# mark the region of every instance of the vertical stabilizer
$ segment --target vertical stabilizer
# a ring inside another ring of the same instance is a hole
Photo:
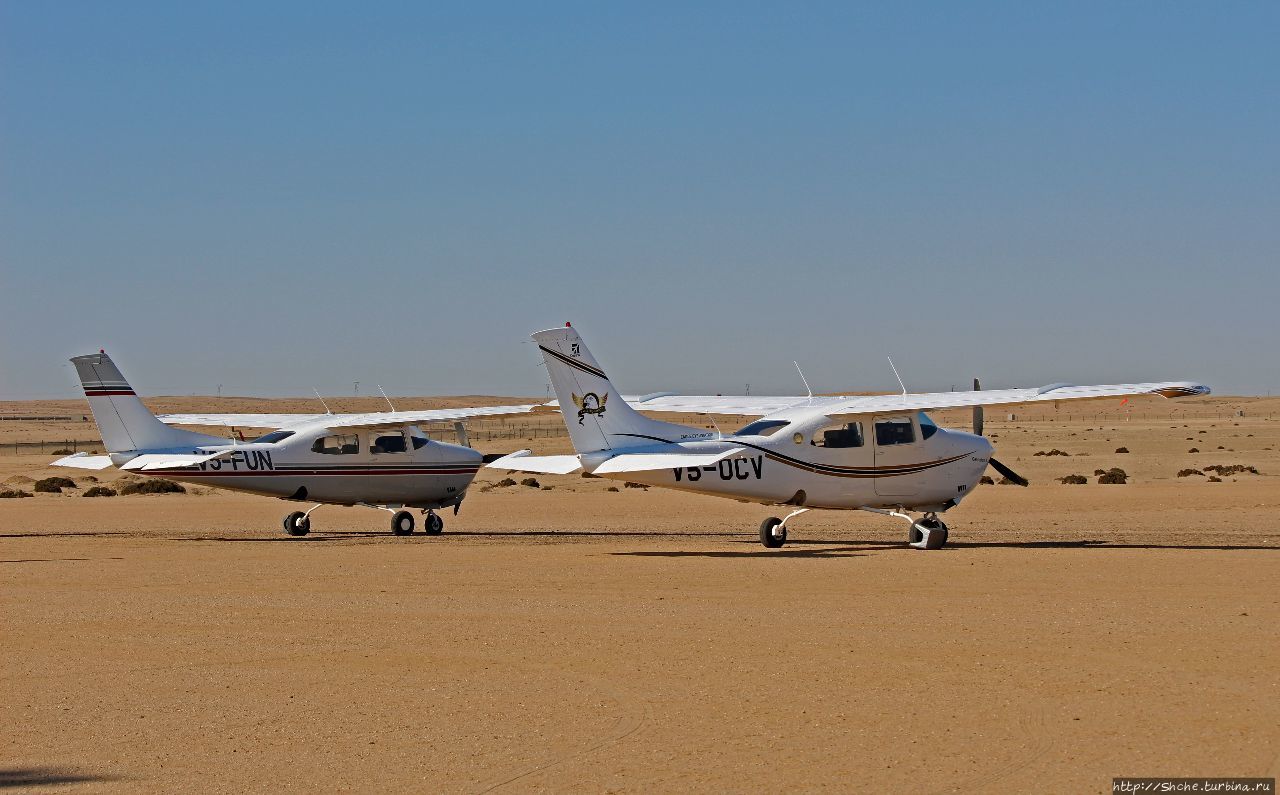
[[[693,438],[704,438],[707,434],[695,428],[653,420],[634,410],[623,399],[585,345],[575,328],[567,326],[534,333],[531,337],[541,349],[572,442],[577,452],[582,453],[648,446],[665,442],[678,442]]]
[[[141,401],[108,355],[101,353],[75,357],[70,360],[75,366],[91,410],[107,450],[112,453],[175,448],[201,444],[217,443],[223,440],[171,427],[161,422]]]

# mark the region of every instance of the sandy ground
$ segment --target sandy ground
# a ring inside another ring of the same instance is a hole
[[[817,512],[800,517],[784,550],[761,549],[754,530],[770,509],[660,490],[608,490],[610,481],[541,477],[550,490],[510,487],[474,492],[441,537],[392,538],[384,514],[365,509],[321,508],[306,539],[286,539],[278,528],[286,503],[224,492],[87,499],[74,492],[0,501],[0,618],[4,641],[0,787],[144,790],[388,789],[449,792],[602,791],[1105,792],[1115,775],[1252,776],[1280,774],[1280,423],[1273,400],[1190,404],[1181,416],[1034,417],[988,422],[1002,459],[1033,480],[1032,487],[984,486],[948,516],[953,544],[935,554],[903,548],[904,525],[871,515]],[[1116,466],[1134,476],[1127,486],[1059,486],[1052,477]],[[38,455],[0,455],[0,482],[51,475]],[[1262,475],[1176,478],[1178,469],[1236,462],[1256,466]],[[563,448],[563,437],[481,443],[486,450]],[[39,425],[6,422],[9,434],[41,439]],[[210,408],[214,402],[185,399],[170,410]],[[1072,456],[1034,456],[1056,446]],[[477,487],[503,477],[483,472]]]

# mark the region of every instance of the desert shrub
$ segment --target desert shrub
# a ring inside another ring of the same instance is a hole
[[[1188,453],[1199,453],[1200,451],[1197,447],[1193,447],[1188,450]]]
[[[536,479],[532,477],[528,477],[521,480],[520,485],[533,488],[540,488],[540,483]]]
[[[120,489],[119,494],[123,495],[142,494],[185,493],[186,489],[181,485],[172,481],[160,478],[150,478],[143,480],[129,482]]]
[[[63,488],[76,488],[75,482],[69,478],[57,476],[36,480],[32,487],[35,492],[56,493],[61,493]]]
[[[542,485],[541,490],[546,491],[554,490],[552,486],[543,486]]]
[[[1061,484],[1080,485],[1087,484],[1088,480],[1084,475],[1072,474],[1057,479]]]
[[[1018,485],[1016,482],[1006,477],[1002,477],[997,483],[997,485]]]
[[[82,496],[87,497],[112,497],[117,496],[117,491],[109,487],[101,486],[94,486],[85,491]]]
[[[512,486],[516,485],[516,481],[509,477],[501,480],[494,484],[495,487],[505,487]]]
[[[987,485],[994,485],[995,481],[989,476],[983,475],[980,479],[979,483]]]
[[[1207,481],[1208,482],[1222,482],[1222,478],[1215,476],[1210,476]]]
[[[606,489],[606,491],[611,492],[618,492],[620,491],[618,487],[614,486],[611,486]]]
[[[1057,448],[1055,448],[1048,451],[1037,451],[1033,456],[1070,456],[1070,454]]]
[[[66,447],[52,450],[52,454],[59,455],[65,455],[72,454],[72,450]]]
[[[1100,469],[1095,469],[1093,473],[1096,476],[1106,474],[1106,470]]]
[[[1117,454],[1126,454],[1130,453],[1128,448],[1123,446],[1116,449],[1115,452]]]
[[[1239,464],[1231,465],[1213,465],[1204,467],[1204,472],[1215,472],[1221,476],[1225,476],[1244,473],[1256,474],[1260,474],[1256,467]]]
[[[647,489],[650,487],[648,485],[640,483],[628,481],[624,483],[624,488],[633,489]]]
[[[1204,473],[1200,470],[1189,468],[1180,470],[1177,474],[1179,478],[1197,475],[1202,476]]]
[[[31,493],[18,489],[0,489],[0,497],[1,499],[33,497]]]
[[[50,485],[65,488],[77,488],[76,484],[72,479],[62,476],[52,476],[35,482],[35,486],[38,488],[40,484]]]
[[[1127,483],[1127,475],[1122,468],[1113,468],[1098,477],[1098,484],[1120,484],[1122,485]]]

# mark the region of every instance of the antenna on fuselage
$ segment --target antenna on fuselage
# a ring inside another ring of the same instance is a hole
[[[379,383],[378,387],[379,391],[382,395],[388,404],[391,409],[391,413],[396,413],[396,409],[383,389]]]
[[[810,400],[813,398],[813,392],[802,371],[798,362],[793,360],[793,364],[796,368],[807,390],[807,395]]]
[[[904,398],[908,395],[907,390],[890,356],[887,356],[888,361],[894,374],[896,379],[897,379],[902,390],[902,395]]]
[[[313,392],[314,392],[317,398],[322,404],[325,410],[326,414],[332,415],[332,412],[327,405],[324,400],[321,396],[317,389],[313,388]]]

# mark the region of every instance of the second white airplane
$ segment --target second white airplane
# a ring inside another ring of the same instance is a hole
[[[487,466],[509,470],[555,474],[580,473],[793,508],[784,518],[769,517],[760,525],[760,542],[769,549],[784,546],[790,520],[814,508],[871,511],[909,521],[908,544],[920,549],[939,549],[947,542],[948,528],[937,516],[955,506],[975,489],[988,465],[1022,486],[1027,482],[992,457],[993,446],[982,434],[982,406],[989,406],[1155,394],[1169,398],[1209,394],[1210,388],[1190,381],[1086,386],[1054,384],[1037,388],[876,396],[773,397],[663,396],[630,399],[619,394],[574,328],[567,326],[532,334],[545,360],[576,455],[534,456],[525,450],[495,460]],[[758,416],[757,420],[729,435],[648,418],[636,410]],[[925,410],[974,407],[974,433],[937,427]]]

